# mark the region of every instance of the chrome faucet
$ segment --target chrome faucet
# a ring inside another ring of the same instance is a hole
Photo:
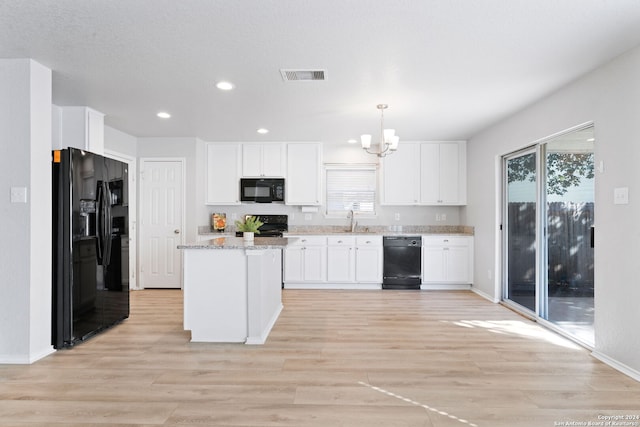
[[[355,221],[355,217],[353,209],[349,211],[350,225],[350,230],[352,233],[355,232],[357,225],[357,221]]]

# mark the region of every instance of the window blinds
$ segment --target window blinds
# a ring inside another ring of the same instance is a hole
[[[327,214],[343,214],[351,210],[358,213],[375,214],[376,184],[376,172],[375,167],[363,167],[359,168],[339,167],[327,167],[326,172],[326,202]]]

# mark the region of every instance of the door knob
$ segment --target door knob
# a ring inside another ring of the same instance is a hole
[[[179,229],[175,229],[174,232],[175,234],[179,234],[180,233]]]

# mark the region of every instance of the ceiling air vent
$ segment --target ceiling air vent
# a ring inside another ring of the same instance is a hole
[[[322,70],[300,69],[281,69],[280,71],[284,81],[322,81],[326,80],[326,70]]]

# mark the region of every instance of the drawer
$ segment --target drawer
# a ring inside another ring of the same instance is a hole
[[[331,236],[327,238],[327,244],[331,246],[354,246],[356,241],[355,237],[351,236]]]
[[[356,237],[356,245],[359,246],[382,246],[382,236],[360,236]]]
[[[448,247],[453,246],[469,246],[471,239],[469,236],[461,236],[441,235],[437,236],[429,235],[427,236],[423,236],[423,240],[422,243],[423,247],[428,246],[444,246]]]
[[[322,236],[305,236],[307,235],[301,236],[291,235],[286,237],[291,238],[290,242],[287,246],[325,246],[327,241],[326,237]]]

